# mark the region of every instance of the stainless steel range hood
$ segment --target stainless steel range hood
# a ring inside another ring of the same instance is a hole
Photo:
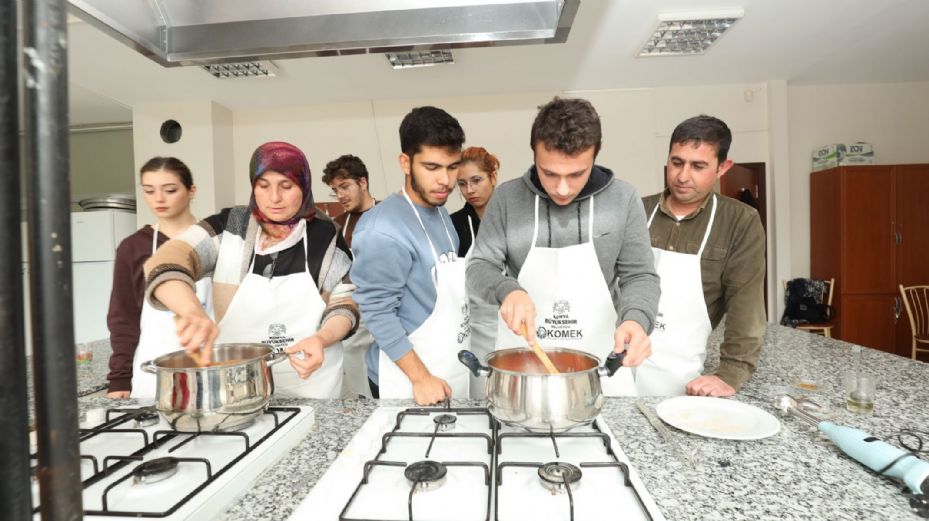
[[[521,44],[562,43],[566,40],[580,0],[201,0],[68,0],[74,14],[119,39],[164,66],[201,65],[260,59],[276,59],[311,56],[326,56]]]

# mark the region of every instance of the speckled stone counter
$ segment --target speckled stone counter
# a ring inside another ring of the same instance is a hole
[[[77,385],[78,397],[86,396],[107,388],[108,363],[111,351],[109,339],[103,339],[85,343],[93,354],[91,361],[77,365]],[[34,414],[34,401],[33,368],[31,356],[26,359],[27,372],[28,408],[31,423]]]
[[[108,384],[106,377],[109,371],[108,365],[111,352],[111,347],[108,339],[103,339],[87,343],[93,354],[92,360],[88,363],[78,365],[78,396],[84,396],[105,389]]]
[[[679,461],[636,408],[632,398],[609,398],[602,414],[668,520],[918,520],[895,484],[878,477],[839,452],[827,439],[796,419],[784,419],[779,434],[759,441],[729,441],[704,438],[671,428],[672,435],[686,451],[694,451],[700,467],[694,472]],[[864,416],[845,412],[841,386],[841,372],[852,364],[852,345],[779,326],[768,326],[759,370],[735,398],[773,412],[772,398],[785,392],[807,396],[830,408],[834,421],[886,437],[905,427],[929,430],[929,365],[863,348],[862,365],[879,374],[880,382],[874,415]],[[304,402],[278,401],[282,405],[300,403],[314,407],[317,420],[312,432],[278,463],[261,475],[253,487],[219,518],[227,521],[282,520],[287,518],[379,403],[370,400],[328,401],[309,400]],[[718,365],[718,345],[722,335],[718,330],[712,337],[707,367]],[[816,384],[817,390],[805,393],[793,385],[799,381]],[[84,400],[82,406],[101,406],[105,399]],[[383,405],[408,404],[412,402],[384,401]],[[645,398],[652,407],[662,399]]]

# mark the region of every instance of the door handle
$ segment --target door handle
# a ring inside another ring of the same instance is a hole
[[[900,297],[895,297],[894,305],[893,309],[894,319],[894,325],[896,326],[902,313],[902,305]]]

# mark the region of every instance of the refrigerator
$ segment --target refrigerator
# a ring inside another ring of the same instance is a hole
[[[106,319],[109,305],[116,249],[122,240],[136,231],[136,213],[124,210],[107,209],[94,211],[76,212],[71,214],[74,333],[76,343],[84,343],[109,337]],[[31,334],[29,326],[29,301],[28,288],[29,266],[28,260],[23,265],[27,349],[31,354]],[[27,259],[25,250],[22,258]],[[26,226],[23,222],[23,234]]]

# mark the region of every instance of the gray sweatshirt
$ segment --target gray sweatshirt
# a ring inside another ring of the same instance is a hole
[[[538,246],[560,248],[588,241],[588,222],[590,198],[594,196],[594,245],[604,279],[608,285],[617,314],[617,325],[626,320],[632,320],[640,324],[649,335],[652,331],[660,294],[659,278],[655,270],[644,210],[640,197],[630,184],[616,178],[609,169],[595,165],[587,184],[575,200],[563,207],[552,202],[542,188],[533,166],[522,177],[501,184],[495,191],[485,211],[480,231],[467,266],[468,291],[490,302],[501,303],[513,290],[522,289],[516,280],[528,253],[533,235],[535,194],[540,196]]]

